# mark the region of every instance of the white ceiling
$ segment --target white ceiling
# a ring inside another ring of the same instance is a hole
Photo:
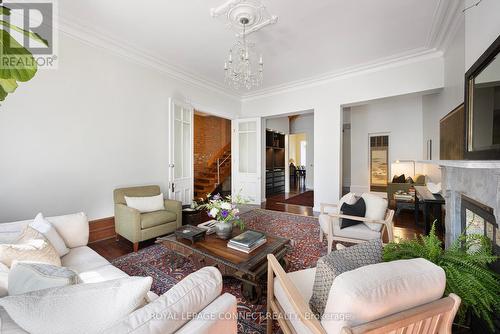
[[[264,56],[265,64],[264,89],[332,72],[338,72],[361,65],[419,52],[436,47],[435,40],[446,20],[447,3],[454,0],[263,0],[270,13],[279,16],[278,24],[267,27],[251,36]],[[83,1],[59,1],[61,21],[95,35],[106,36],[143,54],[151,56],[163,63],[168,64],[219,86],[223,86],[223,64],[228,51],[235,41],[234,34],[226,28],[220,19],[213,19],[209,13],[210,8],[222,4],[226,0],[143,0],[139,1],[125,0],[87,0]],[[247,93],[244,89],[241,94]]]

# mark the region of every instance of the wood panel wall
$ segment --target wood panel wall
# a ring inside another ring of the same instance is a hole
[[[465,113],[464,104],[462,104],[456,108],[440,120],[440,160],[463,160],[464,156],[465,142]]]

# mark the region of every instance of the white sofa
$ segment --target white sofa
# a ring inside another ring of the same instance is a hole
[[[115,267],[111,263],[87,246],[89,235],[89,226],[87,216],[83,213],[47,218],[52,224],[63,239],[70,252],[61,258],[62,266],[72,269],[78,273],[83,283],[93,283],[128,277],[126,273]],[[227,317],[222,320],[199,320],[209,318],[209,316],[191,320],[182,326],[177,332],[182,333],[236,333],[236,317]],[[213,301],[208,301],[209,305],[202,309],[191,309],[190,312],[198,312],[202,314],[236,314],[236,299],[232,294],[220,294]],[[0,244],[14,242],[23,229],[33,221],[30,220],[7,223],[0,223]],[[0,333],[26,333],[10,319],[4,309],[0,307]],[[0,298],[7,295],[8,279],[8,268],[4,266],[0,268]],[[151,292],[147,296],[149,301],[155,300],[158,296]]]

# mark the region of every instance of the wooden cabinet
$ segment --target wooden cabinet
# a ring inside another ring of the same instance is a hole
[[[266,130],[266,198],[268,196],[285,192],[285,170],[286,166],[285,157],[285,135],[271,130]]]

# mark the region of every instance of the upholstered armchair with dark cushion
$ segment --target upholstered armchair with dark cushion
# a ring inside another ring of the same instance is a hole
[[[182,203],[178,201],[165,199],[164,203],[165,209],[152,212],[142,213],[138,210],[127,206],[125,196],[132,197],[145,197],[156,196],[161,193],[159,186],[143,186],[139,187],[135,187],[115,189],[114,194],[115,228],[117,235],[117,239],[120,236],[132,242],[135,253],[138,249],[139,242],[174,232],[176,228],[182,226]]]

